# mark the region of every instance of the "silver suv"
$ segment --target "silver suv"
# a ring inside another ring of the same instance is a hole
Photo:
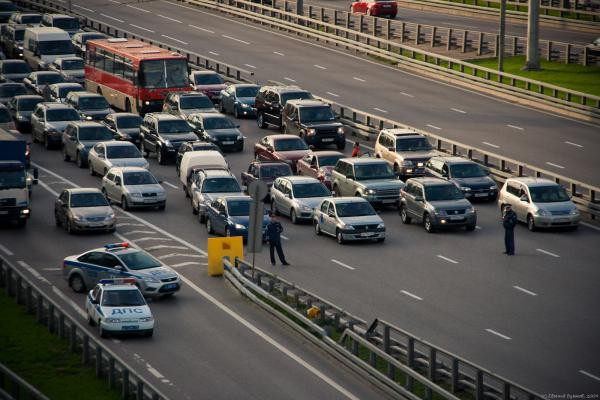
[[[375,156],[387,160],[392,166],[395,173],[403,177],[420,176],[425,175],[425,164],[429,159],[437,154],[433,149],[428,139],[424,136],[408,129],[383,129],[380,133],[376,141],[375,148]]]
[[[526,222],[529,230],[533,231],[539,228],[563,227],[577,229],[580,219],[580,213],[565,190],[558,184],[550,180],[530,177],[508,178],[499,194],[498,202],[501,211],[506,204],[511,204],[519,221]]]
[[[388,163],[382,160],[371,158],[343,158],[338,161],[331,175],[332,188],[336,196],[351,196],[364,198],[373,204],[384,205],[392,205],[399,206],[400,189],[405,185],[394,173]]]
[[[302,220],[311,220],[313,216],[313,211],[321,202],[325,198],[331,197],[331,193],[327,187],[316,178],[297,176],[290,176],[286,177],[280,177],[276,179],[271,189],[271,202],[273,209],[276,214],[283,214],[289,216],[292,222],[296,224]]]
[[[220,197],[235,195],[244,195],[242,189],[234,175],[228,169],[222,168],[216,169],[200,169],[192,173],[190,189],[193,214],[198,214],[200,223],[206,223],[207,209],[210,203]]]
[[[407,179],[406,185],[401,192],[400,216],[403,224],[410,224],[413,218],[420,222],[422,222],[427,232],[431,233],[439,229],[449,227],[465,227],[467,231],[472,231],[476,228],[477,218],[476,211],[469,201],[465,199],[463,193],[452,183],[442,179],[436,178],[423,177]]]
[[[76,110],[71,106],[59,103],[41,103],[37,105],[31,117],[32,133],[32,138],[33,142],[43,142],[45,147],[48,148],[55,145],[59,146],[62,142],[62,133],[70,122],[82,120]]]
[[[156,207],[160,210],[164,210],[166,206],[166,192],[160,183],[150,172],[145,169],[137,167],[117,167],[109,170],[102,180],[102,192],[109,201],[115,202],[120,204],[123,210],[127,210],[134,208]]]

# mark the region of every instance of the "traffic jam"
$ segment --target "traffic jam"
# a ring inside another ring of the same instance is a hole
[[[116,207],[131,213],[141,209],[169,210],[169,197],[162,180],[153,173],[149,159],[174,168],[180,195],[189,199],[191,224],[203,224],[210,235],[248,237],[251,199],[246,188],[257,180],[269,186],[262,229],[266,240],[270,212],[343,244],[354,242],[385,242],[386,234],[385,218],[399,218],[403,224],[419,224],[428,232],[477,229],[477,202],[496,202],[500,213],[510,204],[518,221],[533,231],[546,228],[577,229],[581,215],[563,187],[550,180],[514,176],[499,186],[485,166],[468,159],[436,152],[426,136],[408,129],[382,129],[373,142],[360,144],[349,140],[351,132],[329,106],[298,86],[264,86],[248,83],[231,83],[214,71],[192,69],[183,55],[135,39],[111,38],[101,33],[82,30],[77,19],[68,15],[15,12],[1,25],[0,86],[0,184],[0,199],[0,220],[24,227],[31,214],[30,199],[38,171],[29,164],[37,152],[47,151],[98,178],[96,187],[66,189],[59,193],[54,206],[55,223],[69,234],[118,231]],[[162,261],[130,243],[116,241],[95,249],[82,249],[81,254],[65,256],[62,268],[66,284],[75,292],[86,293],[85,306],[89,324],[97,327],[101,336],[119,333],[153,334],[154,320],[146,299],[174,296],[183,284],[177,272]],[[254,119],[265,135],[254,143],[247,143],[247,135],[240,127],[240,119]],[[252,159],[243,171],[231,171],[228,154],[249,154]]]

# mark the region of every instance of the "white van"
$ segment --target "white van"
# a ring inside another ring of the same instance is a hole
[[[193,151],[184,153],[180,166],[180,179],[184,191],[187,195],[192,174],[195,169],[210,168],[220,168],[218,167],[229,169],[228,163],[219,151],[211,150],[209,151]]]
[[[58,58],[71,57],[75,57],[74,48],[68,33],[58,28],[50,27],[32,27],[26,29],[24,34],[23,53],[23,57],[33,70],[43,70]]]

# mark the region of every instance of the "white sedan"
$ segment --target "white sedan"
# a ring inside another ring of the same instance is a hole
[[[104,176],[113,167],[140,167],[145,169],[149,169],[149,164],[138,149],[133,143],[125,141],[113,141],[109,142],[99,142],[90,149],[88,156],[88,165],[91,176],[98,174]]]

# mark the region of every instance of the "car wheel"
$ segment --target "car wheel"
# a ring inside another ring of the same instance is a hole
[[[199,223],[203,224],[206,223],[206,216],[202,214],[198,213],[198,217]]]
[[[257,115],[257,124],[259,128],[264,129],[267,127],[267,126],[264,120],[264,115],[262,112]]]
[[[89,326],[95,326],[95,322],[92,317],[88,314],[87,318],[87,322]]]
[[[93,168],[92,162],[88,161],[88,165],[89,171],[91,176],[95,176],[96,174]]]
[[[46,134],[44,134],[44,141],[43,141],[45,149],[49,150],[51,147],[50,142],[49,144],[48,135]]]
[[[55,216],[55,225],[58,227],[60,227],[62,224],[60,220],[60,219],[56,213],[55,212],[54,218]]]
[[[384,238],[380,238],[376,239],[376,242],[379,243],[383,243],[385,240],[385,236]]]
[[[76,156],[76,163],[79,168],[84,168],[85,166],[84,162],[79,152],[78,152]]]
[[[209,234],[213,234],[214,232],[210,218],[207,218],[206,223],[206,227],[207,231]]]
[[[160,211],[164,211],[166,208],[166,203],[161,205],[160,205],[156,208]]]
[[[142,139],[140,142],[140,150],[143,155],[143,156],[147,158],[149,156],[149,152],[147,151],[145,147],[144,142]]]
[[[63,161],[67,162],[70,161],[70,157],[67,152],[67,150],[65,146],[64,145],[62,150],[63,154]]]
[[[74,291],[78,293],[82,293],[86,291],[86,286],[84,281],[80,274],[73,274],[69,279],[69,287]]]
[[[98,321],[98,331],[101,338],[107,338],[108,336],[108,332],[102,328],[100,321]]]
[[[466,225],[465,229],[468,231],[474,231],[476,229],[476,225],[474,224],[472,225]]]
[[[530,213],[527,217],[527,225],[528,229],[532,232],[536,231],[536,228],[534,219],[532,215]]]
[[[226,111],[222,101],[221,102],[219,105],[219,109],[218,109],[220,113],[226,114]]]
[[[103,189],[102,187],[101,192],[106,199],[106,200],[110,202],[110,200],[109,199],[106,191],[104,187]]]
[[[332,191],[333,193],[333,197],[340,197],[339,190],[338,186],[336,185],[334,185]]]
[[[317,236],[321,235],[321,230],[319,225],[318,222],[314,222],[314,227],[315,233]]]
[[[67,219],[65,228],[68,234],[74,234],[74,229],[71,220]]]
[[[237,120],[238,119],[241,117],[239,111],[239,110],[237,106],[234,106],[234,116]]]
[[[132,108],[131,103],[129,99],[127,99],[125,105],[125,112],[130,113],[132,112]]]
[[[299,222],[297,216],[296,211],[292,209],[290,216],[291,220],[293,224],[298,224]]]
[[[157,151],[157,160],[160,165],[165,165],[166,163],[165,157],[161,148],[160,147]]]
[[[108,171],[107,167],[106,169],[105,167],[103,171],[103,176],[106,176]]]
[[[344,244],[345,242],[345,241],[342,234],[339,230],[336,230],[336,240],[338,244]]]
[[[401,207],[400,205],[400,214],[401,220],[403,224],[410,224],[412,219],[411,218],[408,214],[406,207],[402,205]]]
[[[36,132],[36,130],[34,129],[32,129],[32,139],[33,143],[38,143],[38,138]]]
[[[337,143],[337,150],[341,151],[345,150],[346,146],[346,142],[345,140],[342,142]]]
[[[152,337],[153,335],[153,329],[145,333],[145,336],[148,337]]]
[[[280,215],[280,211],[278,209],[277,204],[274,200],[271,204],[272,204],[273,212],[274,214],[278,216]]]
[[[426,214],[424,218],[424,224],[425,230],[429,233],[433,233],[435,230],[433,224],[433,223],[429,214]]]
[[[121,200],[121,207],[124,211],[128,211],[130,208],[129,204],[128,203],[127,199],[124,195]]]

